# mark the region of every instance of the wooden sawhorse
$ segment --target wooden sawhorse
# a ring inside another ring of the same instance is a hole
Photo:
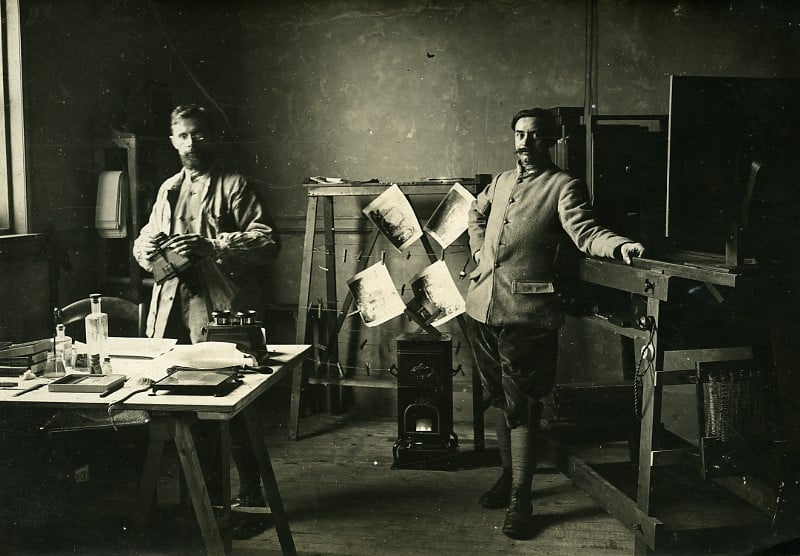
[[[325,248],[326,292],[323,309],[328,341],[324,351],[324,364],[335,370],[339,365],[338,335],[353,303],[352,295],[348,292],[340,310],[337,299],[336,248],[334,197],[374,197],[381,194],[390,184],[369,183],[338,185],[305,184],[308,197],[298,310],[296,341],[303,343],[307,342],[308,309],[311,303],[310,295],[318,210],[321,202],[323,211],[324,244]],[[472,376],[473,425],[475,451],[482,451],[485,445],[482,389],[478,373],[473,364]],[[295,440],[299,439],[300,400],[304,384],[303,367],[298,367],[294,372],[291,399],[289,437]],[[445,195],[453,184],[411,182],[397,184],[406,195]],[[374,229],[357,267],[357,273],[366,268],[380,232]],[[345,386],[363,386],[365,381],[344,378],[315,380],[319,384],[327,384],[334,388]],[[438,260],[427,237],[424,233],[421,240],[431,262]],[[462,186],[474,193],[479,185],[478,180],[459,180]],[[338,396],[331,396],[331,411],[338,411]],[[463,332],[463,318],[458,320]],[[379,387],[393,387],[388,382]],[[377,381],[373,381],[373,386],[378,386]]]

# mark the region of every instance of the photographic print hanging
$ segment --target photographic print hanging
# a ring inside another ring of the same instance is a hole
[[[475,197],[460,184],[455,183],[436,208],[423,229],[444,249],[454,242],[468,228],[468,214]]]
[[[378,262],[358,273],[346,282],[365,325],[369,327],[377,326],[405,312],[405,305],[395,287],[391,277],[386,267],[382,262]]]
[[[383,193],[370,202],[362,211],[367,217],[390,242],[396,248],[402,252],[422,236],[422,230],[414,210],[409,201],[397,185],[391,185]]]
[[[407,307],[414,312],[424,321],[429,322],[433,326],[438,326],[465,312],[465,301],[458,290],[449,270],[444,261],[438,261],[428,266],[416,274],[411,281],[411,285],[414,297]]]

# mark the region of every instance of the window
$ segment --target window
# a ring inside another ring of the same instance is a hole
[[[0,0],[0,9],[2,17],[0,24],[0,46],[2,61],[2,80],[0,80],[0,114],[3,124],[0,128],[0,234],[28,232],[28,209],[25,167],[24,132],[22,88],[21,49],[19,0]]]

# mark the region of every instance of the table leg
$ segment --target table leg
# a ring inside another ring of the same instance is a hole
[[[654,372],[646,372],[642,378],[641,421],[638,466],[637,495],[637,506],[648,515],[652,515],[651,500],[651,477],[652,473],[651,456],[653,450],[658,448],[658,433],[661,423],[661,404],[662,386],[655,384]],[[659,300],[652,298],[648,298],[648,315],[653,317],[656,328],[659,320]],[[654,335],[652,342],[655,356],[653,363],[654,369],[661,364],[658,355],[657,336]]]
[[[283,554],[291,556],[296,554],[295,546],[276,480],[267,448],[252,406],[248,406],[243,412],[248,433],[259,467],[260,474]]]
[[[231,525],[231,498],[230,457],[230,430],[228,421],[220,421],[220,450],[219,459],[221,467],[220,478],[222,490],[221,494],[222,500],[222,515],[219,524],[220,532],[223,542],[225,551],[229,554],[232,550]]]
[[[224,555],[225,551],[210,501],[188,419],[177,417],[174,421],[174,437],[180,461],[184,471],[190,498],[192,502],[207,554],[212,555]]]
[[[144,465],[142,477],[139,488],[137,505],[133,520],[133,527],[136,532],[141,533],[145,530],[150,510],[152,506],[158,475],[161,465],[165,442],[171,439],[169,432],[165,427],[163,422],[154,420],[150,422],[148,450]]]

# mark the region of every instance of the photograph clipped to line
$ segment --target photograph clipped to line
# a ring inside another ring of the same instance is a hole
[[[422,236],[422,230],[413,208],[406,197],[397,185],[392,185],[367,205],[362,211],[376,227],[391,243],[397,249],[402,252]]]
[[[423,229],[444,249],[450,245],[468,229],[468,214],[475,197],[459,183],[455,183],[436,208]]]
[[[362,319],[366,326],[371,327],[376,326],[404,313],[405,305],[397,291],[386,267],[382,262],[378,262],[358,273],[348,280],[347,283]]]
[[[438,326],[465,312],[465,301],[458,290],[447,266],[443,261],[437,261],[419,272],[412,278],[411,285],[414,296],[408,308],[433,326]]]

